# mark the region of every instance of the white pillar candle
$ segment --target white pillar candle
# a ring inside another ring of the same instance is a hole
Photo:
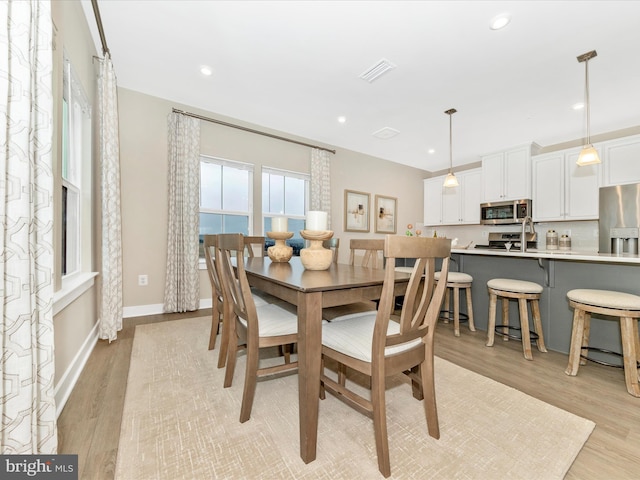
[[[288,230],[288,219],[285,217],[273,217],[271,221],[271,231],[274,232],[287,232]]]
[[[327,212],[319,211],[308,211],[306,219],[306,230],[317,231],[327,231],[327,219],[328,215]]]

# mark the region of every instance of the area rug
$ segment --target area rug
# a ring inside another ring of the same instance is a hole
[[[222,389],[224,369],[216,369],[218,351],[207,351],[210,323],[207,317],[137,326],[135,335],[125,400],[115,478],[119,480],[148,479],[366,479],[384,478],[378,472],[372,421],[330,395],[320,402],[317,459],[306,465],[299,456],[297,375],[291,375],[258,383],[251,419],[242,425],[239,420],[244,374],[244,356],[240,355],[232,388]],[[428,436],[422,403],[414,399],[404,376],[399,375],[388,382],[387,411],[392,479],[562,479],[594,428],[594,423],[441,359],[436,358],[436,387],[441,436],[438,441]]]

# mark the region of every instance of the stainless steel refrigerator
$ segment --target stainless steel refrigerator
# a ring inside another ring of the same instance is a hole
[[[627,254],[638,254],[638,240],[640,225],[640,183],[607,187],[602,187],[599,191],[599,253]]]

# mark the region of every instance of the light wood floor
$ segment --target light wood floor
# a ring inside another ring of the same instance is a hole
[[[626,392],[623,370],[589,363],[581,368],[577,377],[570,377],[564,374],[568,356],[556,352],[540,353],[534,348],[534,361],[527,361],[522,357],[521,343],[514,341],[504,342],[498,337],[493,348],[484,347],[486,332],[471,332],[462,324],[460,338],[453,337],[452,324],[440,324],[436,333],[436,355],[549,403],[595,422],[596,428],[567,474],[567,479],[640,479],[640,398],[634,398]],[[210,315],[210,310],[202,310],[198,313],[158,315],[125,320],[123,329],[112,344],[102,341],[96,346],[75,388],[58,420],[59,438],[59,453],[79,454],[79,479],[113,479],[119,438],[121,418],[135,326],[140,324]]]

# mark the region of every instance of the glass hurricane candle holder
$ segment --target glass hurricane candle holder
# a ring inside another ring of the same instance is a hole
[[[293,252],[293,247],[286,245],[285,240],[289,239],[293,236],[293,232],[267,232],[266,236],[274,240],[276,245],[271,246],[267,249],[267,253],[272,262],[287,262],[291,259]]]
[[[302,237],[310,242],[309,248],[303,248],[300,252],[301,262],[305,269],[310,270],[327,270],[330,266],[333,260],[333,252],[329,249],[323,247],[322,242],[333,237],[333,231],[323,230],[319,231],[309,230],[302,230],[300,233]]]

